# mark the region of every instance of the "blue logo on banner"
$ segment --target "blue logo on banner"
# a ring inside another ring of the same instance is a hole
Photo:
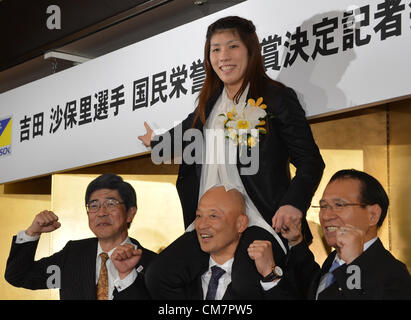
[[[0,120],[0,157],[11,154],[11,148],[12,118],[11,117],[4,119]]]

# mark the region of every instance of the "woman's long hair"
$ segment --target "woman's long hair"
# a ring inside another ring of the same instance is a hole
[[[234,100],[237,104],[248,83],[250,83],[250,87],[249,91],[250,95],[256,99],[261,96],[265,79],[277,86],[283,86],[281,83],[271,79],[266,74],[261,53],[261,48],[254,24],[249,20],[236,16],[230,16],[219,19],[209,26],[207,31],[204,52],[204,64],[206,76],[203,86],[199,94],[197,112],[193,121],[193,128],[199,119],[205,125],[205,110],[207,102],[212,98],[216,98],[222,91],[224,84],[219,78],[213,69],[210,60],[210,41],[212,36],[217,32],[225,30],[231,30],[237,33],[247,49],[248,53],[248,63],[243,83],[239,90],[234,96]]]

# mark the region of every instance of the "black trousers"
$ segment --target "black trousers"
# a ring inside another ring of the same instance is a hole
[[[192,298],[187,289],[208,267],[210,255],[202,251],[197,238],[196,231],[185,233],[162,251],[150,265],[146,273],[146,285],[152,298],[158,300],[186,300]],[[259,227],[253,226],[246,229],[241,238],[235,254],[232,270],[232,274],[231,291],[234,292],[236,299],[262,299],[262,291],[259,282],[262,278],[257,271],[254,261],[249,258],[247,250],[250,244],[255,240],[267,240],[271,241],[276,265],[284,266],[286,256],[280,245],[274,237],[268,231]]]

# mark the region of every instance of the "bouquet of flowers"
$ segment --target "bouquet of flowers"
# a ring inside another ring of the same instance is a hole
[[[226,138],[231,139],[236,147],[238,144],[250,147],[255,147],[259,141],[259,134],[266,134],[266,122],[269,115],[265,110],[268,106],[263,103],[263,98],[259,97],[256,102],[254,99],[249,99],[243,108],[235,106],[229,111],[225,113],[219,114],[219,116],[224,117],[224,129]]]

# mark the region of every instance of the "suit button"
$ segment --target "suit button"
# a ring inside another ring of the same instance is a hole
[[[342,291],[342,288],[340,287],[337,289],[340,291]]]

